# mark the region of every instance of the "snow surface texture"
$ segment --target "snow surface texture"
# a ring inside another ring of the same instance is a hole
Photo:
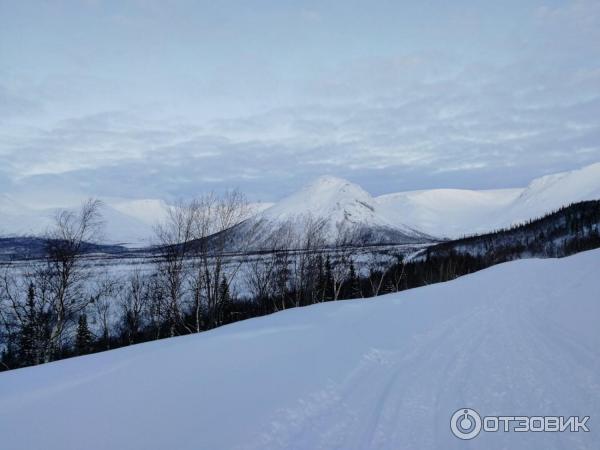
[[[340,449],[347,450],[390,449],[600,449],[600,326],[599,250],[559,260],[521,260],[500,265],[453,281],[371,299],[326,303],[241,322],[206,333],[165,340],[0,374],[0,447],[13,450],[99,450]],[[471,406],[483,415],[590,415],[589,433],[482,433],[472,441],[462,441],[450,434],[449,420],[454,410]]]

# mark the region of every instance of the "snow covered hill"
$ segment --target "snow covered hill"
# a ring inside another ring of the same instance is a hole
[[[357,185],[343,179],[330,176],[323,176],[291,195],[278,202],[258,215],[258,220],[262,222],[263,229],[274,229],[284,223],[289,222],[300,228],[302,224],[302,218],[310,217],[317,220],[323,220],[325,224],[324,231],[327,243],[334,244],[339,234],[339,230],[346,230],[355,229],[365,241],[376,243],[409,243],[431,241],[432,237],[404,224],[401,220],[389,220],[380,206],[370,194]]]
[[[155,224],[167,219],[169,204],[162,200],[150,199],[101,198],[103,204],[101,211],[105,224],[103,243],[110,244],[123,244],[129,247],[143,247],[153,243]],[[42,201],[33,201],[29,198],[16,195],[0,194],[0,237],[26,236],[43,234],[52,224],[55,212],[60,209],[71,209],[76,210],[87,197],[83,195],[75,195],[71,198],[58,198],[48,204]],[[270,203],[250,203],[249,208],[249,214],[255,214],[273,205]]]
[[[4,194],[0,199],[0,214],[2,218],[0,225],[0,236],[17,236],[38,235],[42,234],[52,225],[54,216],[58,209],[69,208],[76,209],[79,203],[71,203],[61,207],[42,207],[24,204],[22,200]],[[103,242],[115,244],[128,244],[134,246],[141,246],[148,245],[153,232],[152,225],[138,216],[141,212],[132,207],[137,206],[135,201],[119,202],[114,206],[105,200],[101,210],[105,225]]]
[[[358,450],[381,449],[599,449],[598,421],[600,417],[600,279],[596,274],[600,263],[600,251],[591,251],[564,259],[522,260],[500,265],[453,281],[372,299],[326,303],[241,322],[206,333],[156,342],[0,374],[0,447],[13,450],[110,450],[329,449]],[[482,415],[567,415],[590,416],[590,432],[482,433],[472,441],[461,441],[450,433],[450,415],[463,406],[475,409]]]
[[[271,227],[302,215],[326,219],[328,240],[334,241],[337,227],[341,225],[353,225],[363,230],[370,230],[372,242],[411,242],[442,237],[456,238],[468,234],[487,232],[542,216],[571,203],[586,200],[600,199],[600,162],[574,171],[550,175],[533,180],[526,188],[514,188],[490,190],[439,189],[402,192],[373,197],[359,186],[343,179],[328,176],[320,178],[294,194],[282,200],[259,215]]]
[[[554,174],[535,179],[522,192],[503,212],[497,225],[503,226],[527,220],[533,217],[539,217],[549,212],[571,203],[586,200],[593,200],[600,199],[600,162],[577,170]]]
[[[550,175],[535,179],[525,188],[490,190],[439,189],[403,192],[380,196],[375,199],[388,219],[393,222],[401,220],[410,226],[429,234],[454,238],[467,234],[486,232],[543,216],[563,206],[579,201],[600,199],[600,162],[577,170]]]
[[[148,226],[153,227],[156,223],[166,219],[168,212],[168,205],[165,201],[156,199],[137,199],[131,200],[115,199],[107,202],[111,207],[121,213],[132,217]]]
[[[291,221],[301,226],[300,216],[311,215],[314,219],[325,219],[327,239],[331,244],[335,239],[338,227],[355,226],[369,242],[386,243],[415,243],[442,237],[456,238],[466,234],[486,232],[541,216],[570,203],[585,200],[600,199],[600,162],[578,170],[545,176],[534,180],[525,188],[486,190],[440,189],[400,192],[373,197],[359,186],[343,179],[327,176],[319,178],[299,191],[275,203],[253,203],[251,208],[263,222],[262,234],[266,236],[282,222]],[[153,225],[165,218],[168,205],[163,200],[107,198],[105,202],[106,243],[126,243],[138,246],[150,243],[153,235]],[[76,207],[85,197],[76,193],[61,205],[56,199],[52,206],[37,200],[32,203],[32,194],[27,198],[0,193],[0,235],[38,234],[45,230],[55,209]]]
[[[383,195],[375,198],[390,221],[402,220],[413,226],[419,226],[422,231],[438,236],[447,237],[457,237],[469,233],[491,231],[491,224],[500,220],[501,212],[513,202],[522,193],[524,189],[511,189],[487,190],[439,189],[403,192]]]

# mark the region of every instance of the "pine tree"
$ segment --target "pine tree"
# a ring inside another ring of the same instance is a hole
[[[229,284],[227,279],[224,275],[222,279],[220,284],[219,293],[220,301],[224,304],[225,304],[229,303],[230,299]]]
[[[356,272],[354,264],[352,260],[350,261],[349,272],[348,284],[350,291],[349,298],[362,298],[362,292],[360,284],[360,280]]]
[[[76,353],[79,355],[83,355],[91,352],[92,336],[88,326],[87,317],[85,314],[81,314],[79,318],[77,331],[76,342]]]
[[[314,294],[313,302],[321,302],[325,300],[326,292],[326,282],[322,255],[318,254],[315,261],[317,271],[316,288]]]
[[[332,300],[334,296],[333,292],[334,288],[333,284],[334,285],[331,262],[328,254],[325,261],[324,276],[325,287],[324,292],[324,300]]]
[[[219,324],[225,323],[229,323],[229,317],[225,317],[226,315],[228,316],[230,312],[231,300],[229,288],[229,284],[225,275],[223,277],[219,286],[219,303],[217,315]]]
[[[35,365],[39,363],[38,342],[38,316],[35,303],[35,289],[33,283],[28,286],[27,300],[25,306],[25,311],[19,332],[19,359],[20,365],[25,366]]]

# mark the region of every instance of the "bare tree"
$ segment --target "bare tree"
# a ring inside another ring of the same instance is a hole
[[[308,215],[299,218],[295,221],[298,226],[297,229],[296,241],[294,246],[296,253],[291,262],[290,284],[291,290],[294,294],[293,301],[293,305],[297,307],[307,304],[315,303],[320,300],[315,289],[318,278],[319,264],[318,265],[320,253],[326,245],[324,231],[325,221]]]
[[[48,231],[45,238],[46,260],[45,265],[37,271],[36,278],[42,282],[49,312],[48,318],[51,324],[47,348],[43,351],[45,361],[51,361],[64,345],[65,331],[88,305],[91,299],[86,292],[86,282],[89,278],[89,271],[84,259],[84,255],[89,245],[99,239],[103,223],[100,211],[102,205],[100,201],[90,199],[84,203],[77,212],[64,210],[57,213],[53,227]]]
[[[99,325],[100,336],[100,340],[105,350],[110,349],[111,343],[111,332],[114,328],[114,324],[112,320],[113,314],[114,299],[119,291],[119,283],[114,279],[105,274],[102,276],[96,274],[96,280],[90,284],[90,304],[93,310],[95,322]]]
[[[200,331],[202,327],[202,314],[203,310],[206,317],[206,327],[212,328],[217,326],[223,322],[223,305],[226,300],[222,292],[230,292],[230,286],[243,263],[243,258],[232,258],[230,250],[234,250],[238,253],[243,253],[250,247],[254,237],[255,225],[251,220],[247,220],[249,213],[249,208],[247,200],[241,192],[234,190],[219,196],[213,193],[207,194],[197,200],[198,212],[195,216],[194,231],[194,249],[193,274],[191,283],[192,299],[192,314],[193,322],[191,331]],[[239,229],[242,236],[231,232],[232,228],[245,220],[245,226]]]
[[[335,251],[335,260],[331,269],[333,300],[338,300],[344,286],[349,280],[351,276],[351,271],[352,255],[354,251],[354,246],[357,245],[359,235],[357,230],[354,226],[341,225],[337,227],[337,235],[334,243]]]
[[[247,288],[253,297],[263,302],[270,302],[273,310],[278,311],[286,308],[286,297],[288,290],[288,283],[290,271],[290,264],[294,255],[293,247],[295,240],[292,223],[287,221],[282,223],[271,233],[265,241],[270,246],[264,249],[264,253],[246,262],[245,280]]]
[[[103,222],[100,213],[101,203],[96,200],[88,200],[76,211],[63,210],[56,214],[53,226],[49,229],[44,238],[45,250],[46,254],[44,260],[35,262],[17,269],[11,274],[4,273],[1,298],[0,318],[4,324],[4,330],[9,329],[11,333],[17,331],[23,348],[27,354],[24,363],[36,364],[53,360],[69,345],[69,334],[79,316],[86,308],[92,299],[88,293],[90,273],[88,265],[84,256],[90,245],[99,239]]]
[[[122,311],[122,332],[127,341],[130,345],[137,342],[144,322],[144,316],[150,305],[151,296],[149,283],[147,277],[143,275],[139,267],[136,267],[128,277],[125,283],[124,288],[120,291],[119,304]]]
[[[368,278],[369,285],[371,289],[371,296],[375,297],[379,295],[385,279],[387,270],[389,269],[389,258],[385,255],[380,253],[375,250],[372,250],[369,255],[367,265],[369,271]]]
[[[148,283],[149,287],[148,297],[144,314],[148,321],[154,336],[154,339],[159,339],[162,337],[163,327],[167,316],[166,311],[168,305],[165,299],[167,296],[164,291],[164,286],[160,278],[156,272],[149,277]]]
[[[405,263],[403,255],[399,254],[394,254],[395,261],[391,267],[389,271],[389,275],[391,286],[393,292],[398,292],[401,290],[403,281],[405,281],[406,277],[405,268]]]
[[[273,294],[274,290],[275,261],[274,254],[270,253],[271,254],[261,255],[248,259],[245,264],[244,277],[246,287],[252,297],[262,304],[272,302],[272,307],[276,312],[277,308]]]
[[[175,336],[183,325],[182,307],[186,278],[188,274],[186,263],[193,245],[192,241],[195,237],[195,228],[200,211],[198,202],[194,200],[189,202],[180,202],[169,207],[166,220],[155,228],[155,232],[158,243],[159,257],[157,274],[166,295],[165,299],[167,303],[165,310],[169,327],[169,336]]]
[[[159,253],[157,279],[160,283],[166,305],[161,311],[166,314],[166,321],[169,325],[169,333],[172,337],[180,331],[198,332],[206,327],[211,328],[219,325],[222,321],[224,295],[220,293],[230,291],[230,286],[242,262],[240,258],[233,260],[227,251],[233,248],[233,240],[238,239],[235,243],[237,252],[243,252],[243,248],[250,245],[253,228],[249,220],[243,229],[244,234],[242,239],[230,232],[231,228],[248,218],[249,213],[247,200],[239,191],[232,191],[220,196],[210,193],[188,202],[181,202],[169,208],[167,220],[156,228]],[[222,286],[223,282],[227,282],[227,286]]]

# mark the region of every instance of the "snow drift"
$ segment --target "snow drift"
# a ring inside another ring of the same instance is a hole
[[[524,260],[503,264],[454,281],[372,299],[326,303],[241,322],[206,333],[161,341],[0,374],[0,436],[2,448],[14,450],[201,449],[342,449],[346,450],[387,449],[590,449],[600,447],[597,423],[600,417],[600,277],[600,250],[558,260]],[[590,433],[482,433],[472,441],[461,441],[451,435],[449,420],[454,410],[469,406],[484,415],[590,415]]]

